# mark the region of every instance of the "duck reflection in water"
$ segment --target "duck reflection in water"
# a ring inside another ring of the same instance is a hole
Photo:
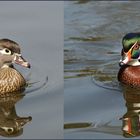
[[[135,87],[135,89],[130,87],[125,87],[124,90],[124,98],[126,101],[127,112],[124,114],[122,118],[121,118],[123,123],[122,125],[122,129],[124,137],[132,137],[139,136],[140,134],[140,89],[136,89]]]
[[[0,135],[6,137],[15,137],[21,135],[23,132],[23,126],[27,123],[32,120],[32,117],[28,116],[30,117],[21,117],[17,115],[16,111],[15,104],[24,97],[24,94],[22,93],[17,92],[15,93],[11,93],[13,94],[9,93],[5,94],[5,97],[0,97]]]

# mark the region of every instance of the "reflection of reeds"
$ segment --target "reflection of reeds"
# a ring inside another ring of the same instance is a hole
[[[105,63],[104,62],[104,60],[83,60],[76,58],[68,58],[64,60],[64,61],[65,66],[67,64],[77,64],[80,63],[78,64],[82,63],[92,65],[97,65]],[[70,51],[68,55],[70,55],[71,52]],[[67,49],[67,51],[68,51],[68,50]]]
[[[72,73],[75,75],[69,76],[64,76],[65,79],[71,78],[75,78],[89,76],[95,76],[95,79],[99,81],[103,81],[101,82],[106,81],[112,81],[116,79],[116,75],[114,73],[110,74],[112,73],[106,73],[102,71],[100,71],[93,69],[82,69],[80,70],[64,70],[65,73]]]
[[[82,41],[101,41],[105,39],[104,37],[85,37],[87,38],[81,37],[70,37],[69,39],[73,40]]]
[[[86,123],[70,123],[64,124],[64,129],[71,129],[80,128],[84,128],[92,126],[92,123],[88,123],[84,122]]]
[[[100,36],[92,37],[94,36],[80,37],[69,37],[68,40],[82,41],[84,42],[88,41],[86,42],[94,42],[98,41],[111,40],[115,40],[119,38],[120,37],[120,33],[119,35],[117,34],[118,35],[108,36]],[[65,41],[67,41],[66,39]]]
[[[70,76],[64,76],[64,79],[75,78],[84,77],[88,76],[92,76],[95,72],[95,70],[93,69],[82,69],[80,70],[64,70],[65,73],[74,73],[74,75]]]
[[[87,77],[91,78],[91,80],[93,84],[102,88],[108,89],[111,90],[120,91],[120,87],[121,88],[119,83],[117,79],[117,75],[118,69],[117,70],[116,65],[112,64],[108,63],[110,64],[104,65],[102,65],[104,66],[98,69],[95,65],[93,66],[89,66],[82,69],[65,69],[64,72],[65,74],[64,79],[67,80],[67,79]]]
[[[110,125],[111,121],[109,121],[106,123],[98,124],[85,122],[77,123],[70,123],[64,124],[64,128],[65,130],[74,129],[76,132],[76,130],[78,131],[80,130],[88,132],[93,132],[102,133],[116,135],[122,135],[121,130],[121,126],[115,126],[113,125],[112,127],[111,123]]]
[[[83,4],[88,2],[92,0],[78,0],[77,4]]]
[[[64,76],[64,79],[77,78],[84,77],[92,75],[93,74],[78,74],[74,76]]]

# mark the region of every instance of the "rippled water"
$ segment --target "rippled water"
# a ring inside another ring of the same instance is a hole
[[[23,131],[13,137],[14,138],[23,139],[30,138],[34,139],[57,138],[63,138],[63,62],[63,2],[52,2],[46,1],[42,2],[14,1],[8,2],[0,1],[0,38],[8,38],[17,42],[21,45],[21,51],[24,58],[29,61],[32,66],[30,70],[21,67],[16,65],[16,66],[21,72],[29,81],[30,85],[25,92],[25,96],[18,101],[15,105],[15,110],[17,114],[10,117],[13,124],[13,120],[16,120],[17,115],[21,117],[25,117],[32,116],[32,121],[29,117],[29,122],[23,127]],[[1,137],[2,133],[0,133],[0,138],[7,138],[2,136]],[[12,132],[12,128],[6,131]],[[4,100],[12,100],[8,98]],[[2,124],[1,122],[0,128]]]
[[[139,99],[138,92],[133,97],[128,93],[135,93],[131,88],[128,92],[125,88],[124,91],[117,80],[117,75],[119,68],[118,63],[120,59],[120,53],[122,46],[121,42],[122,38],[126,33],[131,32],[138,32],[140,29],[139,19],[140,15],[139,9],[140,5],[140,2],[124,1],[112,1],[114,2],[106,1],[91,1],[81,0],[77,1],[66,1],[64,7],[65,11],[64,22],[65,22],[64,27],[64,66],[65,86],[64,90],[65,104],[64,103],[65,109],[65,138],[117,138],[132,137],[139,138],[138,126],[137,119],[139,115],[135,112],[139,112],[139,108],[129,108],[134,104],[139,102],[136,99]],[[126,120],[126,115],[131,121],[136,122],[131,124],[136,126],[131,134],[126,132],[122,130],[131,126]],[[136,118],[131,116],[137,116]],[[131,115],[134,113],[136,115]]]

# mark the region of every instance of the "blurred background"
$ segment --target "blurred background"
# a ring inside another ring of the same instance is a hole
[[[15,138],[24,139],[28,138],[35,139],[46,139],[46,138],[50,139],[63,138],[63,26],[63,2],[59,1],[22,1],[0,1],[0,38],[8,38],[15,41],[21,45],[21,51],[24,58],[29,61],[32,67],[30,70],[16,66],[29,81],[31,83],[37,82],[27,89],[28,94],[25,95],[23,99],[19,101],[16,105],[16,111],[19,116],[32,116],[32,121],[25,125],[23,129],[23,133]],[[36,90],[39,86],[41,89]],[[48,77],[48,81],[46,81],[46,77]],[[46,85],[42,87],[45,83]]]

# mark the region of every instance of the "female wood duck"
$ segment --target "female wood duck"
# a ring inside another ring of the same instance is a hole
[[[127,34],[123,37],[122,42],[123,48],[121,53],[122,57],[122,58],[119,63],[120,67],[121,67],[118,74],[118,79],[121,83],[134,87],[140,87],[140,33],[129,33]]]
[[[13,63],[15,63],[25,67],[30,68],[30,64],[21,56],[20,51],[20,46],[15,42],[11,40],[7,39],[0,39],[0,94],[3,94],[11,92],[20,91],[24,89],[25,89],[26,83],[26,81],[22,75],[14,68]]]

